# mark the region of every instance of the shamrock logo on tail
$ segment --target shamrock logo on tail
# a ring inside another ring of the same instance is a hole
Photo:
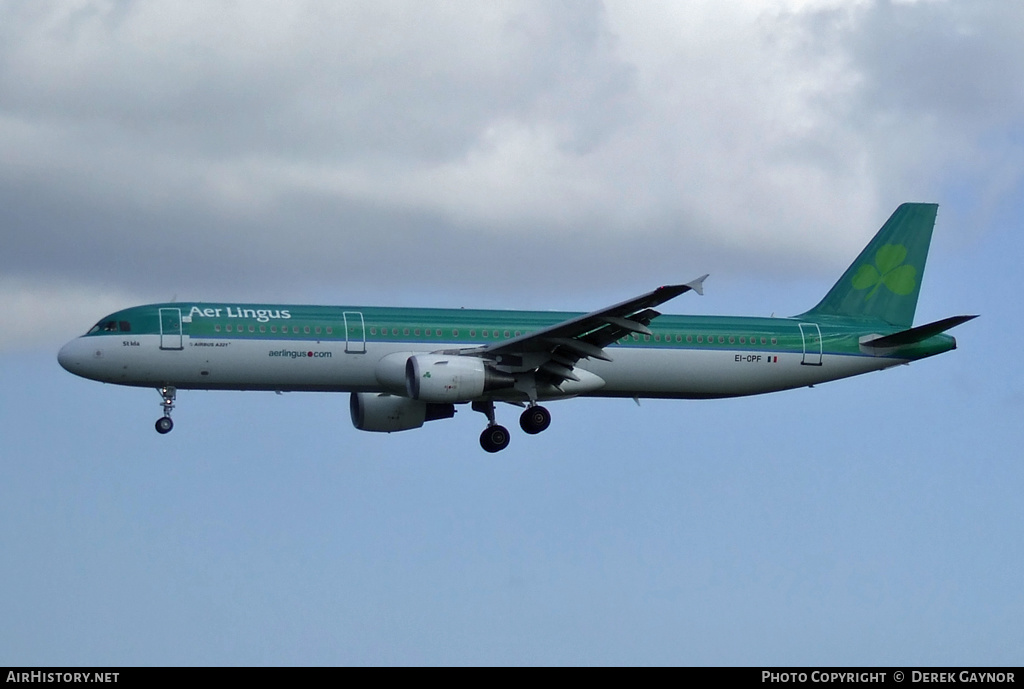
[[[854,276],[852,282],[853,287],[858,290],[873,288],[866,296],[865,300],[871,299],[883,284],[891,291],[898,295],[907,295],[913,292],[916,286],[916,269],[910,265],[902,265],[907,255],[906,246],[886,244],[879,248],[875,255],[874,265],[862,265]]]

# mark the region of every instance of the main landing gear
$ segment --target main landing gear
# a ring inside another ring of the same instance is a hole
[[[171,417],[171,411],[173,410],[176,397],[176,389],[172,386],[165,386],[158,389],[158,391],[161,395],[162,399],[163,416],[156,421],[155,426],[157,432],[161,434],[168,434],[173,428],[173,421]]]
[[[509,430],[496,422],[493,402],[487,402],[472,402],[472,410],[485,414],[488,420],[488,425],[480,436],[480,443],[482,448],[489,453],[496,453],[506,448],[510,440]],[[533,435],[540,433],[549,427],[551,420],[550,412],[545,408],[534,403],[529,406],[522,414],[520,418],[520,425],[524,432]]]
[[[550,412],[544,407],[535,404],[527,408],[520,416],[520,425],[523,431],[528,434],[535,435],[545,430],[550,426],[551,420]]]

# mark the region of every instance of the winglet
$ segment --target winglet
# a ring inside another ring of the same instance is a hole
[[[688,287],[696,292],[700,295],[703,296],[704,293],[703,286],[704,281],[709,277],[709,274],[706,274],[684,285]]]

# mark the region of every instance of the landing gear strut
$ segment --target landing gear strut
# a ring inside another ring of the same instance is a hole
[[[488,425],[482,433],[480,437],[480,443],[482,448],[489,453],[495,453],[507,447],[510,439],[510,435],[507,429],[496,422],[495,418],[493,401],[485,402],[472,402],[472,409],[486,415],[488,419]]]
[[[162,399],[163,416],[156,421],[155,426],[157,432],[161,434],[167,434],[173,429],[173,422],[171,415],[176,397],[176,388],[172,386],[165,386],[158,389]]]

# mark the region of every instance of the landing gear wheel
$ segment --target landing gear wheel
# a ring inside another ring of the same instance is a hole
[[[156,421],[155,426],[157,432],[161,434],[167,434],[173,429],[173,422],[171,418],[171,413],[174,408],[174,404],[176,397],[176,388],[170,385],[166,385],[157,389],[162,398],[161,405],[163,412],[163,416]]]
[[[520,425],[523,431],[531,435],[540,433],[549,427],[551,422],[551,416],[549,411],[544,407],[537,405],[526,408],[520,417]]]
[[[489,453],[495,453],[507,447],[510,440],[510,434],[506,428],[497,424],[486,427],[480,437],[480,443],[482,448]]]

